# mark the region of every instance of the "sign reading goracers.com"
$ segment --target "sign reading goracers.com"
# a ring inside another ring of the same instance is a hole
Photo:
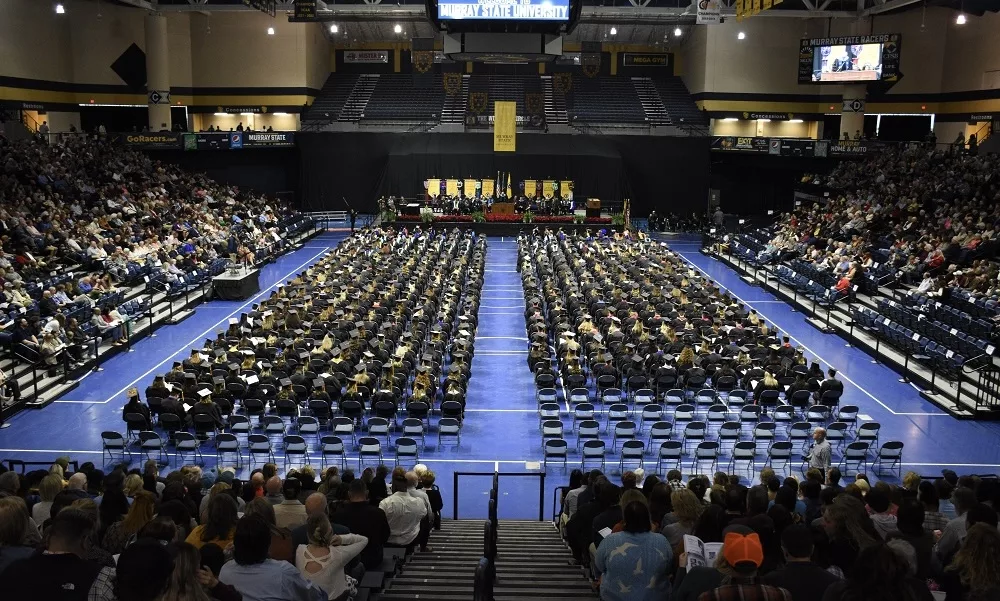
[[[515,20],[538,21],[569,21],[569,0],[438,0],[438,18],[442,20],[458,20],[462,19],[479,20]]]
[[[174,132],[152,132],[148,133],[115,134],[114,140],[118,143],[139,148],[158,149],[178,149],[180,146],[180,138],[178,133]]]

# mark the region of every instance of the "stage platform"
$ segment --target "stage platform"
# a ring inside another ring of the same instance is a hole
[[[560,229],[566,232],[583,232],[587,230],[594,232],[605,230],[619,232],[623,231],[624,226],[607,223],[594,224],[550,223],[487,222],[483,223],[467,222],[433,221],[433,227],[448,229],[457,228],[464,231],[470,229],[479,234],[484,234],[488,236],[515,236],[521,233],[530,233],[536,228],[542,229],[547,228],[555,230]],[[382,226],[393,227],[405,227],[411,229],[418,225],[425,229],[427,225],[419,221],[407,220],[400,220],[395,222],[383,222]]]
[[[224,300],[246,300],[260,291],[259,276],[261,270],[241,267],[234,274],[227,271],[213,278],[213,298]]]

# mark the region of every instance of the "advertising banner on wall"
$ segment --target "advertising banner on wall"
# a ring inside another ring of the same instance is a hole
[[[294,146],[295,141],[294,132],[289,131],[281,132],[238,132],[242,137],[242,145],[246,147],[287,147]]]
[[[117,143],[136,148],[147,149],[176,149],[180,148],[180,137],[178,133],[174,132],[149,132],[146,133],[115,134],[113,141]]]
[[[696,24],[717,24],[721,23],[721,7],[718,0],[698,0],[697,7],[697,11]]]
[[[389,60],[389,50],[376,50],[360,51],[348,50],[343,53],[344,63],[353,64],[388,64]]]

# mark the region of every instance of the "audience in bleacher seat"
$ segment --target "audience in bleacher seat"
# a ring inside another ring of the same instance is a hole
[[[52,141],[34,140],[14,141],[0,135],[0,295],[0,339],[24,361],[42,361],[52,373],[81,365],[93,352],[98,338],[123,346],[148,308],[150,298],[141,291],[183,290],[222,271],[230,255],[243,246],[259,260],[281,251],[289,234],[297,232],[306,221],[286,205],[233,186],[219,184],[202,174],[192,174],[116,145],[107,137],[69,136]]]

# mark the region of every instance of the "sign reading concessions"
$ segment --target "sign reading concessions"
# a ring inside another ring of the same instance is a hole
[[[294,132],[242,132],[242,144],[246,147],[287,147],[294,146]]]
[[[742,118],[746,120],[767,120],[778,121],[789,120],[793,118],[792,113],[768,112],[742,112]]]
[[[670,67],[670,53],[624,53],[623,67]]]
[[[798,80],[799,84],[820,83],[861,83],[873,81],[896,81],[900,75],[901,38],[899,34],[877,34],[864,36],[847,36],[811,39],[801,39],[800,44],[798,71]]]
[[[117,134],[114,141],[131,147],[145,149],[176,149],[180,147],[179,134],[172,132],[164,132],[154,133],[149,133]]]
[[[268,106],[217,106],[215,112],[235,114],[241,113],[264,114],[268,113]]]
[[[388,64],[389,60],[389,50],[355,51],[347,50],[343,55],[344,63],[349,64]]]
[[[513,20],[536,21],[569,21],[569,0],[438,0],[438,19],[445,20]]]

